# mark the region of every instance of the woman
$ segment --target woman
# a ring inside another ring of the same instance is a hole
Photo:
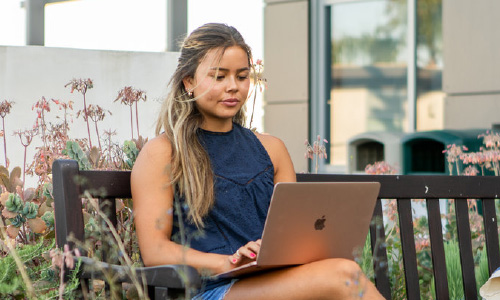
[[[243,107],[249,92],[251,68],[251,51],[237,30],[227,25],[213,23],[202,26],[191,33],[184,41],[177,68],[171,80],[171,90],[163,104],[156,130],[157,136],[145,145],[135,163],[131,179],[136,227],[141,254],[145,265],[150,266],[166,264],[189,264],[206,274],[215,274],[229,270],[256,258],[259,251],[261,234],[274,184],[283,181],[295,181],[295,171],[284,143],[273,136],[255,133],[243,127],[245,116]],[[363,276],[356,262],[343,259],[329,259],[303,265],[269,272],[238,280],[208,282],[195,299],[343,299],[363,297],[369,299],[381,298],[374,286]]]

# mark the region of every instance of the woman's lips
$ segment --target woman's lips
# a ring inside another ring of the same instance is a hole
[[[235,99],[231,98],[233,99],[227,99],[222,101],[222,105],[223,103],[224,105],[232,107],[238,105],[239,101],[238,99],[234,98]]]

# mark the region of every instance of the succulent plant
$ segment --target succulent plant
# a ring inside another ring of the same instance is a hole
[[[91,165],[88,159],[86,154],[83,151],[78,143],[74,141],[67,141],[66,146],[66,148],[61,152],[65,155],[67,155],[72,159],[73,159],[77,161],[81,170],[87,170],[91,169]]]
[[[29,219],[32,219],[36,217],[38,213],[38,205],[32,202],[26,202],[23,209],[22,214],[24,216]]]
[[[134,141],[125,141],[124,143],[123,150],[128,159],[127,159],[126,163],[129,168],[132,168],[138,155],[139,151]]]
[[[8,211],[13,212],[21,213],[23,209],[23,203],[19,195],[12,193],[10,193],[7,202],[6,200],[6,205],[5,205]]]

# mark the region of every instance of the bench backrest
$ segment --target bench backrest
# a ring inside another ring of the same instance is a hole
[[[449,299],[448,283],[445,260],[443,233],[439,203],[439,199],[454,199],[456,221],[465,299],[477,299],[477,287],[476,283],[469,217],[468,199],[476,199],[482,202],[485,240],[488,257],[489,275],[500,266],[500,256],[496,209],[494,200],[500,195],[500,177],[456,176],[392,175],[346,175],[324,174],[297,174],[298,181],[337,181],[341,182],[358,181],[375,181],[381,183],[381,188],[373,217],[382,216],[381,199],[396,199],[398,212],[406,287],[407,299],[420,299],[419,277],[417,270],[417,261],[412,216],[411,199],[425,199],[426,204],[436,296],[437,299]],[[376,286],[386,299],[391,299],[391,290],[386,270],[381,266],[388,265],[377,261],[377,266],[374,266]],[[376,251],[373,255],[386,263],[387,253],[383,243],[381,247],[376,247],[372,238],[372,250]],[[370,230],[370,235],[384,238],[385,234],[381,227],[372,223]]]
[[[89,196],[97,198],[101,207],[106,206],[102,209],[115,227],[117,223],[116,213],[109,213],[116,211],[116,201],[106,201],[122,198],[131,198],[130,177],[130,171],[92,170],[79,170],[78,163],[73,160],[56,160],[53,165],[53,187],[55,203],[56,235],[56,241],[59,248],[68,243],[73,249],[74,241],[67,239],[72,235],[75,239],[84,242],[84,223],[82,209],[74,209],[82,207],[82,198],[85,191]]]
[[[488,257],[489,275],[500,266],[500,254],[495,200],[500,194],[500,177],[433,176],[399,175],[346,175],[324,174],[297,174],[298,181],[323,182],[375,181],[381,183],[381,188],[374,214],[374,219],[382,220],[382,210],[381,199],[397,199],[407,299],[420,299],[420,292],[411,203],[411,199],[425,199],[427,208],[432,260],[436,295],[436,299],[449,299],[448,285],[439,199],[455,199],[455,210],[465,299],[477,299],[477,292],[469,217],[468,199],[477,199],[482,202],[485,240]],[[66,200],[61,203],[56,203],[56,237],[58,245],[71,244],[67,237],[72,233],[76,239],[84,241],[84,225],[81,208],[81,196],[84,191],[88,191],[90,195],[101,200],[131,197],[130,184],[130,171],[79,171],[77,162],[69,160],[57,160],[53,167],[53,179],[55,198]],[[373,256],[378,258],[374,267],[376,286],[386,299],[391,299],[391,289],[387,269],[387,252],[384,243],[376,243],[376,239],[371,239]],[[370,234],[385,240],[384,227],[372,222]],[[109,201],[109,212],[115,212],[115,201]],[[110,220],[116,225],[116,214],[109,213]]]

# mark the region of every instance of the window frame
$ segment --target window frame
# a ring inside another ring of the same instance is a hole
[[[326,25],[327,15],[331,6],[339,3],[360,2],[367,2],[372,0],[309,0],[309,30],[310,34],[309,43],[310,60],[309,81],[309,140],[314,140],[317,135],[326,137],[329,132],[325,125],[327,119],[325,115],[324,110],[326,103],[326,95],[328,85],[326,81],[328,72],[326,64],[321,62],[328,61],[327,57],[328,53],[327,34],[329,30]],[[407,92],[408,116],[407,133],[416,132],[416,112],[417,92],[416,43],[417,29],[416,4],[417,0],[407,0],[407,44],[408,48],[407,75]],[[330,165],[328,161],[322,160],[319,163],[319,172],[326,173],[347,173],[347,165],[341,166]],[[309,169],[310,171],[313,163],[310,162]]]

